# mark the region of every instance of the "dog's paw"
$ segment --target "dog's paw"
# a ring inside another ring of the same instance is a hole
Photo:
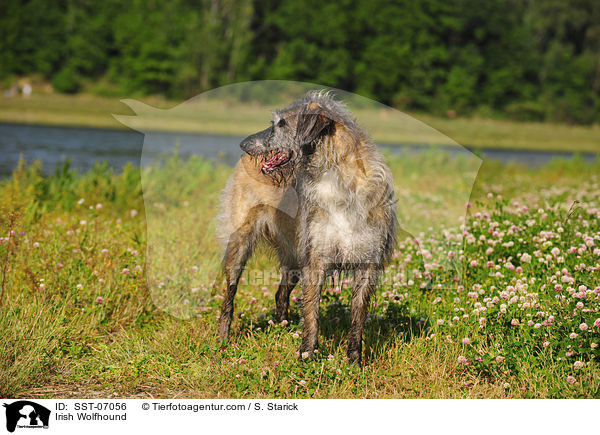
[[[316,349],[315,349],[311,351],[309,350],[300,350],[296,353],[297,358],[298,356],[299,361],[313,361],[317,359],[318,350]]]
[[[277,323],[281,323],[285,321],[289,323],[288,315],[287,311],[286,313],[276,313],[275,318],[275,322]]]
[[[360,367],[361,365],[361,352],[357,350],[353,350],[348,352],[348,365]]]
[[[224,344],[229,340],[230,334],[230,325],[223,323],[221,323],[218,328],[218,338],[220,343]]]

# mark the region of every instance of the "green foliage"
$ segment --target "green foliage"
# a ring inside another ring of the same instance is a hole
[[[540,121],[544,119],[546,110],[542,104],[534,101],[522,101],[511,103],[504,108],[508,117],[514,120],[529,121]]]
[[[441,113],[451,109],[460,114],[474,113],[482,106],[520,120],[548,120],[588,124],[600,121],[600,3],[594,0],[526,2],[522,0],[456,1],[426,0],[422,1],[346,0],[334,2],[279,0],[249,0],[237,1],[177,0],[166,2],[143,0],[93,2],[86,0],[47,2],[40,0],[4,0],[0,6],[0,79],[32,73],[44,74],[59,92],[77,92],[81,83],[103,82],[103,86],[87,85],[101,94],[162,94],[172,98],[192,97],[200,92],[237,81],[267,79],[309,81],[353,91],[402,108]]]
[[[64,93],[75,93],[79,90],[80,86],[76,75],[74,71],[70,68],[65,68],[56,74],[52,79],[52,84],[53,88],[59,92]]]

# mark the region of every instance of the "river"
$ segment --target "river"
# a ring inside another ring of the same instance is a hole
[[[243,137],[195,133],[161,132],[151,132],[144,142],[144,134],[131,130],[126,130],[0,123],[0,177],[5,178],[15,169],[21,155],[26,162],[42,160],[44,173],[51,173],[68,159],[71,159],[71,167],[82,173],[90,169],[96,161],[105,161],[117,171],[129,162],[137,166],[142,163],[142,149],[144,163],[149,162],[158,155],[167,151],[172,151],[177,145],[178,153],[184,158],[194,154],[202,155],[210,159],[219,159],[228,164],[234,164],[240,156],[239,144]],[[518,162],[531,167],[542,165],[555,158],[573,158],[573,153],[566,152],[491,149],[476,152],[484,159],[493,159],[505,162]],[[379,147],[394,152],[420,152],[430,147],[410,144],[388,144],[380,143]],[[448,147],[444,149],[454,155],[465,151],[463,147]],[[582,156],[588,161],[594,161],[595,155],[591,153],[586,153]]]

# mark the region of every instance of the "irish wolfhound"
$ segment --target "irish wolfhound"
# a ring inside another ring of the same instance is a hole
[[[276,111],[271,126],[244,139],[240,146],[245,152],[223,191],[219,233],[225,242],[223,264],[227,285],[220,318],[220,334],[223,339],[228,338],[233,312],[233,301],[241,273],[256,244],[262,239],[273,246],[281,262],[282,278],[276,296],[276,320],[281,321],[287,318],[290,294],[300,277],[302,281],[302,305],[303,331],[300,349],[301,358],[315,359],[318,345],[318,327],[320,294],[327,275],[336,270],[354,272],[354,282],[351,307],[352,322],[347,353],[350,364],[361,364],[362,333],[371,294],[375,288],[378,274],[386,264],[394,248],[396,223],[395,200],[391,173],[373,143],[354,121],[351,113],[328,93],[310,92],[283,110]]]

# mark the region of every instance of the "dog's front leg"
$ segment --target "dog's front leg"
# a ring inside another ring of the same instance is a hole
[[[352,321],[347,353],[349,365],[360,365],[362,352],[362,334],[371,295],[375,289],[377,278],[377,268],[373,265],[364,265],[363,267],[355,271],[355,282],[353,291],[351,311]]]
[[[303,329],[301,345],[299,351],[301,359],[315,359],[318,347],[319,317],[319,307],[321,292],[325,279],[325,271],[321,265],[317,262],[309,262],[309,265],[304,267],[302,275],[303,285],[302,294],[303,292]]]

